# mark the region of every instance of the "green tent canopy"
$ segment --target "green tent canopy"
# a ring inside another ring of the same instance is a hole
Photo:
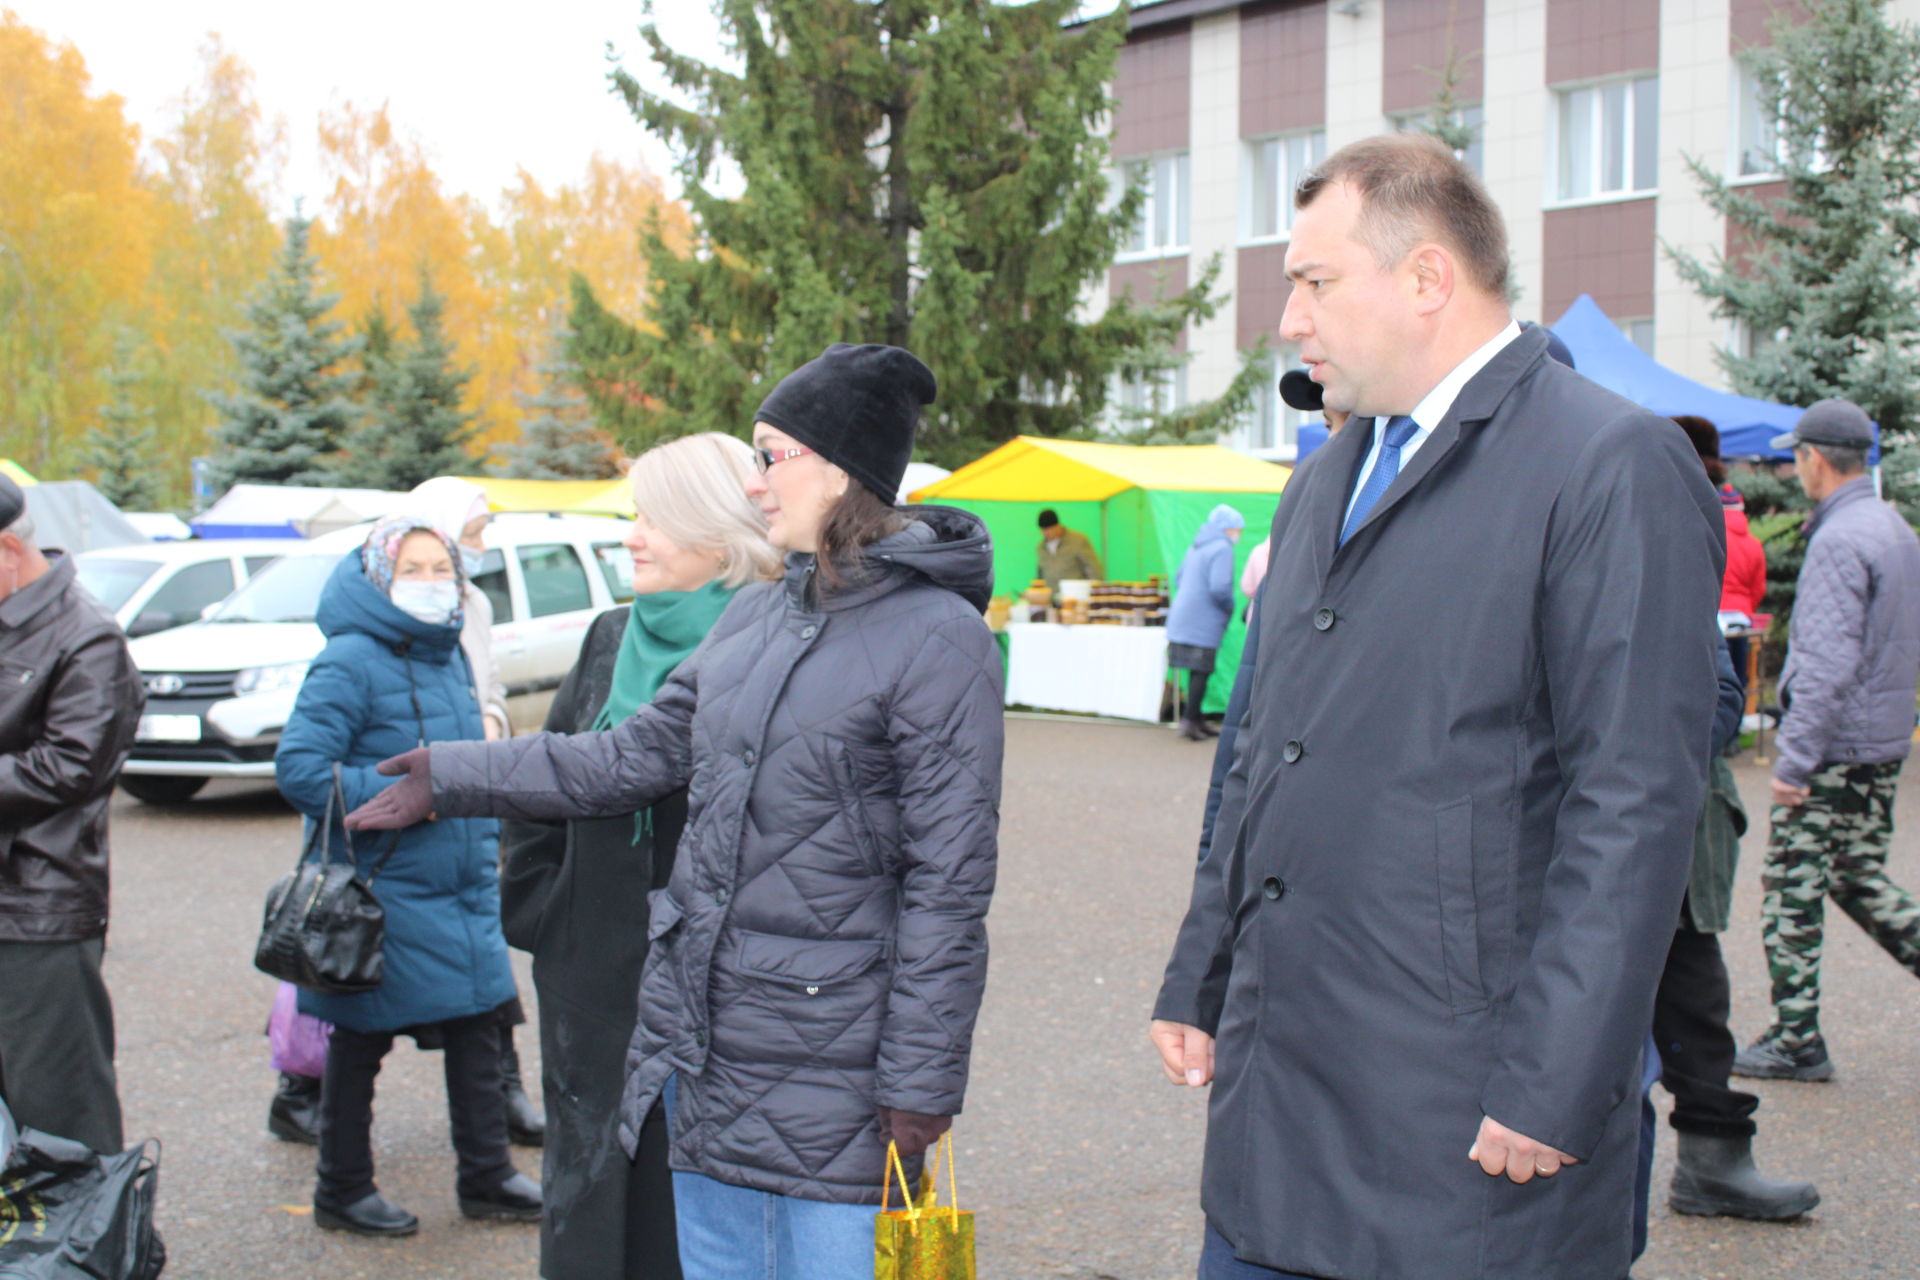
[[[1230,504],[1245,517],[1247,528],[1236,549],[1236,578],[1252,549],[1265,538],[1291,470],[1216,446],[1138,446],[1020,437],[911,496],[909,500],[957,507],[975,513],[988,525],[995,546],[995,595],[1016,596],[1037,576],[1038,512],[1051,507],[1065,526],[1086,534],[1093,542],[1111,581],[1144,581],[1157,574],[1171,581],[1196,533],[1216,504]],[[1224,710],[1244,639],[1243,599],[1222,643],[1217,669],[1222,675],[1209,686],[1206,710]]]

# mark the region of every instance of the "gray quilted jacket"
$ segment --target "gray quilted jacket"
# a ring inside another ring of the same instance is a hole
[[[1003,735],[999,652],[979,613],[991,585],[991,541],[975,516],[947,509],[916,507],[908,530],[867,548],[867,583],[820,597],[811,556],[790,556],[785,581],[743,588],[698,650],[677,669],[650,704],[607,733],[433,745],[432,772],[438,813],[555,819],[631,813],[686,785],[690,811],[670,885],[655,894],[620,1125],[629,1150],[669,1075],[677,1075],[671,1164],[732,1184],[837,1203],[877,1202],[885,1164],[875,1105],[939,1116],[960,1112],[988,955],[984,920],[995,878]]]
[[[1877,497],[1870,478],[1862,477],[1843,485],[1820,503],[1808,520],[1809,547],[1798,585],[1781,688],[1788,709],[1779,734],[1775,777],[1800,787],[1824,764],[1893,762],[1908,757],[1915,725],[1916,678],[1920,678],[1920,541],[1892,507]]]

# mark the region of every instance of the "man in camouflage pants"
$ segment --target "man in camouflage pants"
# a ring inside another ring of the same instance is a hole
[[[1806,522],[1809,550],[1801,572],[1781,688],[1785,709],[1772,785],[1772,829],[1765,866],[1762,935],[1771,974],[1773,1027],[1737,1055],[1734,1071],[1746,1077],[1829,1080],[1835,1071],[1819,1028],[1819,972],[1826,896],[1830,897],[1897,960],[1920,977],[1920,902],[1886,877],[1896,784],[1913,737],[1916,679],[1920,677],[1920,541],[1891,507],[1877,497],[1865,467],[1872,431],[1864,412],[1846,401],[1832,400],[1813,405],[1776,447],[1793,447],[1800,481],[1817,506]]]

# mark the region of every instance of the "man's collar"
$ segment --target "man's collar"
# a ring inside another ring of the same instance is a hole
[[[49,565],[48,570],[32,582],[21,586],[0,602],[0,628],[19,629],[48,606],[56,596],[63,593],[76,574],[73,558],[57,550],[43,551]]]
[[[1431,432],[1443,421],[1461,392],[1473,378],[1512,342],[1520,337],[1522,332],[1518,323],[1510,319],[1501,330],[1452,369],[1413,409],[1410,416],[1422,431]]]
[[[1848,480],[1836,488],[1817,504],[1805,523],[1805,534],[1810,535],[1838,505],[1863,497],[1872,496],[1874,492],[1871,474],[1864,474]]]

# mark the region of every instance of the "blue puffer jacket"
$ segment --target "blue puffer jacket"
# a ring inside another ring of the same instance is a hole
[[[1233,613],[1235,585],[1234,579],[1235,543],[1228,538],[1223,520],[1217,514],[1201,527],[1179,568],[1167,624],[1168,642],[1217,650]]]
[[[277,781],[285,798],[311,820],[325,814],[334,763],[340,762],[348,811],[393,783],[372,768],[377,762],[426,742],[482,738],[481,715],[461,650],[458,626],[426,624],[398,610],[365,575],[359,553],[346,556],[323,591],[317,621],[329,641],[305,679],[276,756]],[[300,1011],[361,1032],[389,1031],[486,1012],[513,998],[514,986],[500,920],[496,820],[464,817],[424,823],[404,831],[373,884],[386,915],[384,984],[363,995],[327,996],[301,991]],[[372,866],[393,836],[371,832],[354,843],[362,867]],[[335,857],[345,851],[336,817]]]

